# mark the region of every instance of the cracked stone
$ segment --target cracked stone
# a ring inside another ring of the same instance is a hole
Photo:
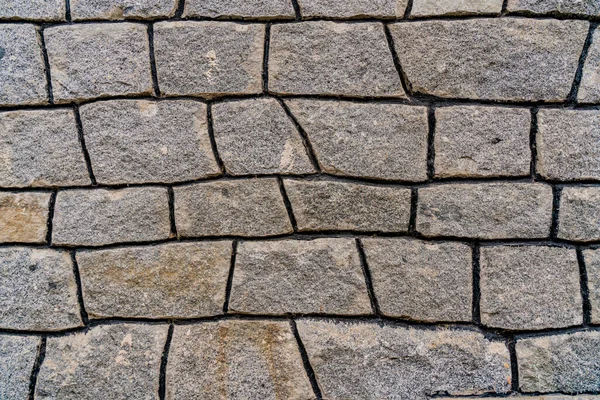
[[[66,9],[65,0],[11,0],[9,1],[4,1],[0,10],[0,20],[24,20],[47,21],[62,21],[65,19]]]
[[[176,0],[71,0],[70,7],[73,20],[109,20],[142,19],[169,18],[174,16],[177,8]]]
[[[564,239],[578,241],[589,241],[600,240],[600,187],[564,187],[561,193],[559,213],[558,237]]]
[[[583,256],[588,280],[589,298],[591,306],[591,322],[595,324],[600,323],[600,249],[589,249],[583,251]]]
[[[433,16],[450,15],[454,16],[461,15],[499,15],[502,10],[503,0],[418,0],[414,0],[410,15],[412,17],[422,17]]]
[[[0,194],[0,242],[7,243],[42,243],[46,242],[47,227],[49,210],[50,193],[42,193],[30,192],[16,193],[4,192]]]
[[[560,14],[567,15],[590,16],[600,16],[600,4],[595,0],[508,0],[507,7],[507,12],[523,12],[535,14]]]
[[[592,42],[585,60],[581,82],[578,90],[577,101],[583,103],[596,103],[600,102],[600,30],[596,29],[593,35]],[[600,15],[600,3],[598,3],[598,10],[597,14]]]
[[[295,19],[295,12],[290,0],[209,0],[187,0],[185,4],[184,16],[189,17],[228,18],[235,18],[259,20],[280,19]]]
[[[323,18],[321,17],[343,19],[354,18],[402,18],[404,14],[409,0],[372,0],[368,2],[360,0],[339,1],[337,0],[298,0],[301,13],[304,18]]]
[[[0,338],[0,393],[4,399],[25,399],[29,398],[29,393],[30,379],[36,359],[40,338],[31,336],[14,336],[2,335]]]

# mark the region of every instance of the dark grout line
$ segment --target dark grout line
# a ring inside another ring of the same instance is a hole
[[[581,292],[582,302],[583,322],[584,326],[588,326],[591,322],[591,313],[592,311],[589,293],[588,277],[587,273],[587,269],[585,263],[585,258],[583,252],[581,248],[577,248],[577,257],[579,268],[580,278]]]
[[[79,109],[79,106],[75,105],[74,104],[73,109],[78,135],[85,161],[91,183],[95,187],[97,183],[93,170],[90,156],[85,143],[85,139],[84,135],[82,122]]]
[[[160,366],[159,381],[159,400],[166,400],[166,374],[168,359],[169,352],[174,330],[174,326],[172,322],[169,326],[166,340],[162,355]]]
[[[306,349],[302,341],[297,328],[296,322],[294,319],[290,319],[290,326],[297,343],[299,352],[300,353],[305,370],[310,382],[315,396],[317,400],[322,400],[323,398],[321,390],[318,384],[314,370],[311,365]]]
[[[510,356],[511,376],[512,376],[511,383],[511,390],[514,392],[519,392],[519,379],[518,362],[516,350],[516,339],[512,336],[508,338],[508,339],[506,344],[508,348]]]
[[[477,326],[481,326],[481,314],[480,307],[481,297],[480,274],[481,270],[480,265],[480,247],[478,243],[475,243],[472,248],[472,283],[473,287],[472,310],[472,317],[473,323]]]
[[[427,157],[427,170],[428,180],[431,181],[435,178],[435,129],[436,123],[435,108],[430,106],[427,111],[428,119]]]
[[[72,20],[71,11],[71,7],[70,0],[65,0],[65,19],[67,22],[71,22]]]
[[[550,233],[550,239],[557,239],[558,235],[559,226],[560,206],[560,200],[561,196],[562,188],[554,185],[552,187],[553,198],[552,209],[552,217]]]
[[[178,0],[177,8],[175,14],[175,18],[178,19],[182,18],[185,8],[185,0]]]
[[[176,226],[175,209],[175,202],[174,191],[172,187],[168,187],[168,200],[169,208],[170,220],[171,236],[177,238],[178,234]]]
[[[37,382],[37,378],[43,362],[45,358],[47,340],[46,337],[41,337],[36,357],[30,378],[29,391],[28,400],[35,400],[35,390]]]
[[[377,298],[375,292],[373,284],[372,276],[369,269],[366,254],[362,243],[360,239],[356,238],[355,240],[356,246],[359,256],[362,269],[366,285],[367,292],[370,300],[372,311],[375,315],[380,316],[381,314]]]
[[[70,254],[73,266],[73,272],[76,283],[77,289],[77,297],[80,309],[80,316],[83,323],[86,327],[89,325],[89,318],[84,304],[82,284],[81,281],[81,277],[76,256],[76,251],[72,250]]]
[[[508,4],[508,0],[503,0],[503,2],[501,10],[500,16],[502,16],[506,15],[507,11]]]
[[[55,189],[51,194],[48,205],[48,209],[47,232],[45,241],[50,247],[52,244],[52,239],[53,221],[57,192]]]
[[[265,26],[265,37],[263,55],[263,72],[262,76],[263,82],[263,91],[266,95],[268,92],[268,67],[270,46],[271,28],[271,24],[267,23]]]
[[[51,105],[55,104],[54,103],[52,80],[49,59],[44,36],[44,27],[37,28],[38,38],[40,42],[44,65],[44,69],[46,78],[46,87],[48,100]]]
[[[416,236],[417,232],[416,228],[418,208],[418,188],[411,188],[411,202],[409,222],[408,233],[410,235]]]
[[[586,59],[593,40],[594,31],[598,25],[597,23],[591,23],[589,28],[588,33],[581,52],[576,73],[572,85],[570,92],[567,97],[567,103],[573,104],[577,104],[577,97],[583,74]]]
[[[400,81],[405,94],[410,102],[412,94],[412,91],[410,83],[402,67],[397,53],[395,47],[393,37],[390,32],[388,24],[384,24],[384,31],[389,49],[392,56],[393,62],[399,76]]]
[[[151,70],[152,82],[154,94],[155,97],[161,97],[161,92],[159,86],[157,71],[155,56],[154,40],[154,36],[153,23],[149,23],[147,26],[147,32],[149,47],[149,58]]]
[[[530,109],[530,128],[529,143],[531,156],[530,165],[530,176],[534,179],[538,179],[537,168],[537,145],[538,123],[538,110],[537,106]]]
[[[291,0],[292,5],[295,13],[295,20],[297,21],[301,21],[302,19],[301,9],[299,5],[298,0]]]
[[[239,241],[235,239],[232,243],[232,249],[230,265],[228,277],[226,285],[225,294],[225,298],[223,306],[223,311],[226,315],[229,311],[229,305],[231,294],[234,274],[237,254],[237,252]]]
[[[213,103],[209,101],[206,105],[207,105],[207,125],[208,133],[211,144],[212,151],[219,168],[221,174],[226,174],[226,169],[224,163],[220,156],[214,132],[214,124],[212,111],[212,107]]]
[[[403,17],[403,19],[407,20],[410,19],[410,15],[412,11],[413,5],[413,0],[408,0],[407,4]]]
[[[283,178],[279,177],[277,179],[282,198],[289,218],[294,232],[297,233],[298,231],[297,221],[294,214],[291,202],[287,194],[283,180]]]

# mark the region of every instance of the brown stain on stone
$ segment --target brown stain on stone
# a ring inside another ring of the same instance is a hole
[[[9,194],[0,198],[0,241],[9,242],[21,242],[40,243],[44,242],[47,230],[47,219],[48,209],[43,204],[47,204],[47,200],[36,197],[22,197],[18,195]]]

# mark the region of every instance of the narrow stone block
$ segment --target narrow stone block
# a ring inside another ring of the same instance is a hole
[[[65,19],[66,11],[66,5],[64,0],[7,0],[2,3],[2,7],[0,9],[0,20],[22,20],[45,21],[61,21]]]
[[[578,241],[591,241],[600,240],[600,187],[566,187],[561,190],[558,231],[558,237],[564,239]]]
[[[507,12],[519,12],[529,14],[535,14],[542,15],[547,14],[552,15],[561,14],[559,15],[594,16],[600,16],[600,3],[594,0],[508,0],[507,7]]]
[[[600,103],[600,30],[596,29],[593,35],[591,44],[586,57],[581,80],[577,94],[577,101],[581,103]],[[594,2],[597,8],[596,15],[600,15],[600,2]]]
[[[225,1],[221,0],[187,0],[185,4],[184,16],[189,17],[204,17],[221,19],[233,18],[257,20],[282,19],[295,19],[295,14],[294,9],[290,0],[229,0]]]
[[[451,16],[474,15],[499,15],[502,10],[503,0],[414,0],[411,11],[410,16],[415,17],[440,16],[444,15]]]
[[[350,0],[346,1],[330,0],[298,0],[301,13],[304,18],[332,18],[341,19],[364,18],[403,18],[409,0],[372,0],[367,2],[362,0]]]
[[[31,374],[36,360],[38,348],[40,344],[40,338],[32,336],[16,336],[2,335],[0,338],[0,393],[4,399],[28,399]]]
[[[589,298],[591,307],[591,322],[595,324],[600,323],[600,249],[589,249],[583,251],[583,255],[588,281]]]
[[[169,18],[175,15],[177,4],[176,0],[70,0],[71,17],[75,20],[110,20],[141,19]]]
[[[21,193],[0,192],[0,242],[40,243],[44,243],[46,239],[49,210],[50,193],[25,192]]]

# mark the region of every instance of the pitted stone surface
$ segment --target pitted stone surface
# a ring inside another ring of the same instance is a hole
[[[229,0],[225,1],[221,0],[187,0],[185,4],[184,16],[189,17],[198,17],[221,18],[225,19],[230,18],[253,19],[259,20],[278,19],[295,19],[295,14],[291,0]]]
[[[340,1],[336,0],[298,0],[301,13],[304,18],[309,18],[313,17],[317,18],[322,17],[341,19],[347,19],[368,17],[373,18],[403,18],[409,0],[372,0],[368,2],[357,0]]]
[[[16,336],[2,335],[0,338],[0,394],[3,399],[28,399],[29,393],[30,377],[33,369],[40,340],[39,338],[31,336]]]
[[[566,187],[562,189],[560,201],[558,238],[579,241],[589,241],[600,240],[600,187]]]
[[[533,396],[528,395],[524,396],[515,395],[511,395],[510,398],[513,399],[536,400],[595,400],[599,398],[599,396],[591,395],[573,395],[575,396],[567,395],[555,395]],[[463,400],[472,399],[472,397],[453,397],[451,398],[438,398],[441,400],[449,400],[453,399],[458,400]],[[486,399],[495,400],[504,399],[507,397],[492,397],[486,396]]]
[[[77,297],[77,288],[71,258],[68,252],[54,250],[17,247],[0,248],[0,329],[47,331],[53,331],[77,327],[82,325]]]
[[[578,102],[585,103],[600,103],[600,30],[596,29],[593,35],[591,44],[586,57],[581,80],[577,95]],[[597,14],[600,15],[600,2],[597,3],[598,10]]]
[[[59,21],[65,19],[66,5],[64,0],[6,0],[2,2],[0,9],[0,20],[24,20],[47,21]]]
[[[173,17],[177,7],[176,0],[71,0],[70,5],[71,13],[73,20],[112,20],[135,19],[147,19]]]
[[[427,179],[427,141],[428,131],[427,112],[425,107],[417,107],[395,104],[379,104],[330,101],[298,100],[286,101],[292,112],[306,132],[313,147],[317,159],[322,170],[332,175],[351,176],[376,179],[413,181],[423,181]]]
[[[587,274],[588,281],[589,297],[591,308],[591,322],[595,324],[600,323],[600,249],[590,249],[582,251]]]
[[[304,94],[341,95],[365,97],[405,97],[398,73],[395,68],[392,57],[387,44],[383,25],[379,23],[363,23],[353,24],[324,21],[317,21],[294,24],[277,24],[272,27],[271,32],[269,63],[269,91],[281,94]]]
[[[507,7],[507,12],[522,12],[536,14],[558,14],[569,15],[592,16],[596,16],[600,15],[600,3],[594,0],[508,0]]]
[[[213,153],[209,136],[205,103],[188,100],[169,100],[156,102],[143,100],[119,100],[94,103],[81,107],[81,116],[86,145],[96,179],[99,183],[112,184],[187,181],[218,175],[220,171]]]
[[[299,241],[295,240],[260,242],[243,242],[239,245],[236,259],[231,298],[229,306],[230,310],[246,313],[269,314],[302,313],[346,314],[370,314],[371,308],[355,242],[351,239],[318,239],[309,241]]]
[[[498,15],[502,10],[503,0],[414,0],[410,15],[412,17],[420,17],[444,15]]]
[[[15,193],[5,192],[0,194],[0,242],[9,243],[44,243],[46,239],[49,210],[50,193],[36,192],[29,192]]]

